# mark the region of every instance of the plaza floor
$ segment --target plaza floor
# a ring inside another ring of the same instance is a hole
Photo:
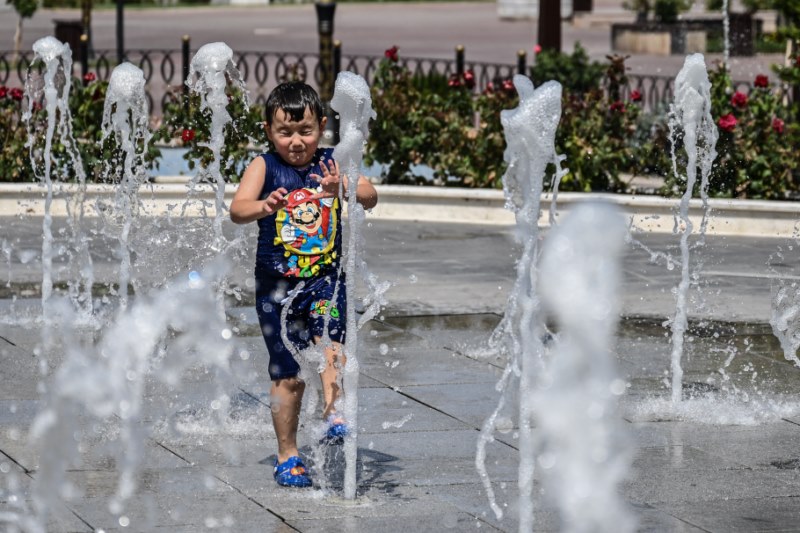
[[[511,227],[376,221],[364,229],[368,264],[377,278],[391,282],[386,309],[359,332],[358,498],[352,501],[342,499],[343,456],[339,449],[315,449],[318,425],[312,416],[300,431],[302,451],[313,463],[318,486],[303,491],[277,488],[270,474],[276,443],[271,427],[264,351],[247,294],[227,307],[228,321],[236,333],[230,378],[224,381],[198,366],[189,369],[175,387],[148,378],[139,424],[144,436],[143,461],[137,472],[138,489],[122,510],[109,511],[109,499],[116,489],[119,461],[112,453],[120,444],[118,416],[83,428],[85,452],[64,474],[78,490],[51,512],[46,531],[433,531],[517,531],[517,428],[507,427],[488,448],[487,466],[504,518],[495,518],[474,465],[479,429],[498,401],[497,383],[505,362],[485,355],[486,340],[504,312],[519,251]],[[710,237],[692,253],[700,268],[690,312],[692,326],[684,358],[685,410],[669,409],[665,373],[669,368],[670,338],[662,323],[675,313],[672,290],[679,274],[657,258],[677,251],[677,237],[666,235],[638,235],[639,243],[628,245],[622,265],[624,281],[620,294],[623,316],[612,351],[619,372],[628,386],[618,408],[633,450],[628,475],[618,491],[642,531],[800,531],[800,370],[786,361],[767,323],[777,278],[793,279],[794,242],[770,238]],[[0,218],[0,226],[13,251],[0,266],[0,281],[7,280],[0,316],[0,523],[12,513],[19,517],[33,482],[62,443],[45,442],[41,451],[26,439],[35,415],[46,405],[39,382],[50,383],[62,360],[66,334],[44,355],[36,318],[41,219]],[[202,234],[183,241],[162,228],[175,247],[169,256],[141,249],[135,274],[148,287],[193,267],[190,251]],[[559,531],[559,511],[541,485],[537,468],[534,503],[535,531]],[[92,249],[98,284],[114,281],[117,269],[112,240],[96,232]],[[252,250],[235,260],[233,282],[246,288],[252,256]],[[209,406],[220,387],[232,401],[220,419],[213,416]],[[512,393],[506,417],[516,420]],[[110,327],[90,335],[99,344]]]

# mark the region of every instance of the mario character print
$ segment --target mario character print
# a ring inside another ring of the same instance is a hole
[[[332,250],[336,235],[336,210],[338,198],[314,199],[315,190],[302,187],[287,194],[287,206],[278,212],[276,219],[276,244],[282,243],[287,257],[287,270],[284,276],[293,277],[310,277],[316,275],[322,265],[330,264],[335,258],[335,254]]]

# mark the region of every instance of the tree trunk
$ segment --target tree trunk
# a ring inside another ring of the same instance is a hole
[[[561,21],[560,0],[540,0],[539,5],[538,32],[538,43],[542,49],[547,49],[559,52],[561,51]]]

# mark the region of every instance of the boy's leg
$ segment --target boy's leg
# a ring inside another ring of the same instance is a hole
[[[346,362],[341,343],[331,341],[323,347],[326,364],[320,375],[322,385],[324,405],[323,415],[323,419],[327,420],[330,415],[336,413],[335,404],[341,393],[341,389],[338,380],[339,372],[343,370]],[[315,344],[319,345],[321,341],[320,337],[315,337]]]
[[[278,441],[278,462],[283,463],[290,457],[299,455],[296,439],[302,398],[306,383],[296,377],[273,380],[271,390],[271,410],[274,427]]]

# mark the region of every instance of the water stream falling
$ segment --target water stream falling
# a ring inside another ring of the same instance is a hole
[[[369,120],[375,118],[369,87],[364,79],[356,74],[345,71],[337,76],[331,107],[339,114],[340,126],[340,141],[334,151],[334,158],[346,176],[348,201],[346,227],[348,234],[345,269],[347,309],[347,334],[344,349],[346,361],[342,378],[342,388],[344,396],[344,415],[351,430],[344,440],[345,459],[344,494],[345,499],[355,499],[357,486],[356,473],[357,454],[358,402],[357,396],[359,365],[357,354],[357,330],[359,326],[356,315],[355,297],[356,281],[361,261],[358,256],[361,230],[365,216],[365,210],[356,200],[363,150],[369,134]]]
[[[71,232],[72,248],[69,252],[69,291],[74,305],[81,311],[81,319],[90,318],[92,311],[93,268],[88,250],[88,240],[82,229],[86,181],[85,171],[72,134],[72,119],[68,104],[72,80],[72,57],[70,47],[49,36],[38,40],[33,44],[34,57],[32,64],[41,59],[45,67],[43,78],[35,82],[29,70],[25,89],[28,105],[22,117],[29,131],[27,145],[29,149],[32,168],[46,189],[42,250],[42,315],[45,326],[49,319],[48,303],[53,293],[53,241],[51,207],[55,194],[63,193],[67,204]],[[65,148],[76,176],[76,184],[71,193],[55,189],[56,177],[63,170],[57,166],[54,173],[52,150],[57,131],[59,141]],[[40,100],[47,117],[43,148],[37,145],[33,113]]]
[[[686,57],[684,65],[675,80],[675,98],[670,110],[669,123],[670,139],[672,147],[672,165],[674,176],[680,177],[676,147],[681,141],[687,157],[685,171],[686,188],[679,205],[680,224],[676,215],[674,232],[681,234],[680,244],[681,254],[681,280],[676,290],[676,313],[671,322],[672,336],[671,372],[672,376],[671,395],[673,403],[681,402],[683,371],[681,366],[684,344],[684,336],[688,326],[687,299],[690,286],[690,262],[689,239],[695,226],[689,217],[689,202],[693,195],[699,167],[701,180],[699,188],[703,204],[703,216],[700,227],[700,234],[704,235],[709,213],[708,194],[708,179],[717,154],[715,148],[718,136],[717,127],[711,115],[710,85],[703,54],[694,54]]]
[[[104,107],[102,127],[104,140],[113,133],[124,155],[122,163],[122,175],[115,193],[114,211],[121,224],[119,239],[121,261],[119,277],[119,311],[124,311],[128,304],[128,286],[131,281],[131,254],[130,231],[140,208],[139,188],[148,179],[144,159],[151,135],[148,127],[149,115],[145,89],[145,79],[142,70],[129,63],[122,63],[113,70],[109,82]]]
[[[191,61],[191,70],[186,82],[191,91],[199,95],[201,99],[201,111],[209,110],[211,114],[211,126],[209,142],[199,144],[212,150],[213,159],[207,169],[196,176],[194,184],[207,177],[215,192],[215,215],[213,225],[215,251],[220,252],[225,248],[225,238],[222,232],[222,223],[226,215],[227,207],[224,200],[225,190],[225,178],[221,171],[222,158],[221,153],[225,143],[224,130],[233,120],[227,110],[229,102],[226,90],[229,81],[240,90],[244,100],[245,112],[249,106],[246,89],[240,74],[233,61],[233,50],[224,43],[217,42],[204,45],[197,51]]]
[[[800,368],[800,359],[797,352],[800,348],[800,289],[797,282],[789,282],[781,281],[772,301],[770,322],[774,335],[778,338],[786,360],[792,362]]]
[[[634,530],[635,521],[618,489],[630,467],[631,447],[625,426],[617,411],[617,398],[625,392],[626,384],[618,375],[612,351],[616,326],[619,316],[619,288],[621,284],[621,260],[627,232],[623,218],[611,204],[587,203],[576,207],[559,227],[550,232],[543,244],[540,268],[539,289],[543,309],[554,317],[560,329],[555,345],[549,352],[544,370],[537,378],[537,385],[533,394],[525,398],[536,418],[538,463],[541,468],[545,492],[556,503],[564,530],[579,533],[626,533]]]
[[[548,163],[556,164],[558,175],[562,158],[555,153],[555,133],[560,120],[562,86],[552,80],[534,90],[532,82],[525,76],[517,75],[512,79],[520,98],[518,108],[500,112],[507,145],[504,155],[508,168],[503,178],[506,207],[515,212],[517,236],[523,245],[523,252],[517,263],[516,270],[517,276],[504,318],[493,335],[500,348],[508,357],[508,363],[497,386],[502,392],[497,408],[484,423],[477,446],[476,466],[487,493],[491,507],[498,519],[502,517],[502,511],[496,503],[490,479],[485,467],[486,445],[492,441],[498,414],[504,405],[508,381],[512,374],[520,379],[519,427],[520,459],[518,476],[519,492],[519,531],[526,532],[533,530],[533,479],[535,458],[532,428],[533,417],[527,397],[531,394],[537,372],[542,368],[542,336],[545,332],[536,291],[538,276],[537,266],[539,233],[538,224],[542,191]]]

